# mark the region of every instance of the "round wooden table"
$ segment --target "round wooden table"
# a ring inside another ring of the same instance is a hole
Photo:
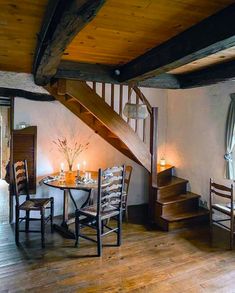
[[[75,222],[75,217],[69,218],[68,209],[68,203],[70,197],[76,209],[78,208],[76,202],[73,197],[71,190],[80,190],[85,191],[88,193],[87,197],[85,201],[80,208],[82,208],[88,204],[91,198],[92,190],[97,189],[98,185],[97,180],[98,182],[98,172],[92,171],[86,171],[91,173],[91,179],[96,180],[96,183],[82,184],[77,184],[76,182],[77,170],[72,172],[65,172],[65,183],[58,180],[48,181],[46,177],[43,181],[44,184],[50,187],[59,189],[63,191],[63,219],[61,225],[53,224],[56,231],[60,232],[63,236],[67,238],[74,239],[75,237],[74,233],[69,229],[69,225]],[[59,173],[51,175],[52,177],[60,175]],[[80,172],[80,176],[84,176],[84,172]]]

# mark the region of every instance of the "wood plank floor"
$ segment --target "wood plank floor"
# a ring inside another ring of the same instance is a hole
[[[25,240],[25,235],[21,234],[22,248],[16,248],[14,241],[13,230],[11,225],[0,225],[0,292],[149,292],[168,292],[173,293],[182,292],[235,292],[235,251],[229,251],[227,234],[219,230],[215,232],[213,247],[210,246],[208,227],[197,226],[192,229],[186,228],[172,232],[151,231],[140,225],[128,224],[123,224],[123,245],[119,247],[104,247],[102,258],[92,257],[96,252],[94,244],[81,239],[80,248],[73,248],[74,241],[64,239],[56,233],[52,235],[48,232],[46,249],[40,249],[40,235],[32,234]],[[106,242],[111,242],[115,238],[109,237]]]

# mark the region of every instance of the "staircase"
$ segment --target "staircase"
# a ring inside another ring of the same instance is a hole
[[[199,207],[199,202],[200,196],[187,191],[187,180],[172,176],[173,166],[160,167],[156,162],[157,144],[157,108],[152,108],[140,90],[136,87],[119,86],[119,97],[118,109],[114,94],[114,85],[109,85],[109,92],[105,83],[98,87],[95,82],[91,83],[82,82],[74,80],[58,80],[54,85],[45,87],[52,95],[86,124],[115,148],[134,161],[146,168],[150,175],[149,218],[151,222],[156,224],[166,231],[176,223],[179,223],[194,219],[201,219],[207,217],[208,211]],[[132,92],[136,94],[134,102],[146,104],[149,114],[149,118],[141,121],[135,120],[131,121],[121,116],[125,102],[133,102]],[[124,90],[128,99],[124,100]]]
[[[85,123],[114,147],[131,159],[145,167],[149,172],[151,169],[151,157],[150,152],[146,144],[141,140],[137,134],[124,119],[107,104],[104,99],[97,94],[91,87],[84,82],[82,82],[71,80],[62,80],[53,87],[46,88],[55,98],[76,115]]]
[[[187,191],[188,180],[183,179],[172,175],[173,169],[175,167],[169,165],[164,167],[158,166],[157,179],[158,186],[157,191],[154,195],[154,203],[155,207],[154,222],[164,230],[167,231],[171,228],[187,223],[191,222],[195,220],[208,220],[209,211],[199,206],[199,200],[201,196],[197,194]]]

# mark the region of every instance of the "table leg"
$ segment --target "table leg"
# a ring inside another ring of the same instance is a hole
[[[69,191],[68,189],[64,189],[64,193],[63,208],[63,220],[61,224],[61,225],[54,224],[54,229],[60,233],[63,237],[70,239],[75,239],[75,234],[70,229],[69,231],[68,221],[69,223],[68,211],[68,207]]]
[[[63,210],[63,220],[61,224],[61,225],[54,224],[54,229],[60,233],[63,237],[70,239],[75,239],[75,235],[74,232],[69,229],[69,224],[70,224],[74,223],[75,219],[76,218],[73,218],[69,219],[68,210],[68,205],[69,197],[69,195],[74,203],[76,209],[76,204],[71,194],[70,194],[70,190],[66,189],[64,189],[64,193]],[[88,194],[87,198],[83,205],[80,207],[82,208],[88,204],[89,204],[91,199],[92,199],[91,194],[92,194],[92,190],[87,190]]]
[[[64,191],[63,209],[63,221],[61,225],[63,226],[67,226],[68,216],[68,202],[69,192],[66,188]]]

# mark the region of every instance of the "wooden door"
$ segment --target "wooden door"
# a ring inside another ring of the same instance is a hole
[[[29,184],[30,194],[35,194],[36,192],[36,167],[37,145],[37,127],[35,126],[31,126],[23,129],[17,130],[13,130],[13,163],[17,161],[26,159],[28,164]]]

